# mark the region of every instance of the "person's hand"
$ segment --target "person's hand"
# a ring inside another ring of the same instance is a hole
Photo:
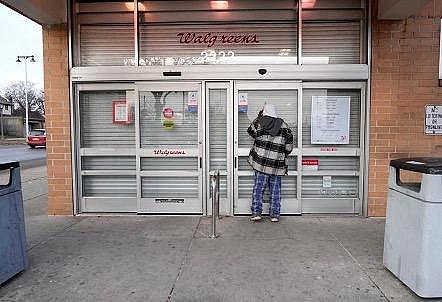
[[[260,120],[263,116],[263,110],[260,110],[258,114],[258,115],[253,122],[253,124],[257,129]]]

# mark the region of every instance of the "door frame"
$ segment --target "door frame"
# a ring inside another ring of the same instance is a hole
[[[100,213],[125,212],[136,213],[136,207],[137,201],[136,197],[87,197],[83,196],[83,176],[87,176],[91,175],[102,176],[116,175],[121,176],[135,176],[137,170],[83,170],[81,166],[82,157],[91,156],[115,156],[115,154],[122,156],[136,156],[135,146],[132,148],[87,148],[81,147],[81,138],[80,95],[82,92],[105,91],[126,91],[127,96],[127,100],[135,104],[135,87],[133,83],[117,83],[113,84],[105,83],[98,83],[96,84],[76,84],[74,94],[75,102],[73,102],[74,122],[72,126],[75,130],[72,134],[72,140],[74,143],[73,153],[75,169],[74,188],[75,195],[77,198],[74,202],[79,213],[83,214],[88,213]]]
[[[297,135],[298,147],[292,154],[297,156],[297,167],[298,173],[297,181],[301,182],[302,176],[309,173],[303,173],[301,163],[303,154],[309,156],[313,155],[317,156],[326,155],[318,149],[304,152],[302,142],[302,90],[310,88],[322,88],[361,89],[361,103],[360,146],[355,153],[348,150],[339,151],[335,155],[350,156],[354,154],[359,156],[360,161],[359,182],[359,199],[354,201],[354,208],[359,215],[363,215],[363,208],[367,202],[365,198],[367,182],[365,162],[369,155],[365,152],[367,147],[367,139],[366,132],[368,127],[366,90],[368,84],[362,81],[326,82],[274,81],[270,80],[238,81],[221,79],[210,81],[181,81],[153,82],[149,81],[126,83],[76,83],[74,87],[72,107],[73,114],[72,133],[72,139],[74,199],[75,214],[124,212],[129,213],[137,213],[137,208],[132,209],[128,207],[127,203],[138,205],[141,186],[137,182],[137,198],[130,197],[124,198],[82,197],[82,175],[136,175],[139,179],[140,163],[140,156],[134,148],[81,148],[80,143],[81,138],[79,101],[81,92],[94,91],[125,90],[127,94],[127,99],[133,98],[136,110],[135,119],[136,148],[139,144],[139,100],[137,93],[138,85],[150,85],[154,83],[173,86],[191,83],[201,84],[200,107],[206,113],[206,99],[207,85],[216,85],[223,83],[231,89],[227,96],[236,104],[238,88],[243,84],[255,83],[258,88],[265,89],[272,85],[294,83],[299,85],[298,96],[298,131]],[[136,171],[130,171],[83,171],[81,167],[81,156],[111,156],[116,154],[126,156],[136,156]],[[208,206],[210,202],[208,195],[208,169],[207,156],[203,156],[203,178],[200,185],[203,189],[201,196],[202,214],[208,214]],[[86,209],[85,205],[86,201],[95,203],[112,202],[114,207],[110,210],[106,208],[100,208]],[[199,127],[205,137],[205,130],[207,123],[205,115],[200,113],[200,121],[203,126]],[[232,152],[228,152],[228,168],[233,169],[233,160],[235,156],[231,147]],[[301,190],[302,186],[298,184],[297,197],[302,206]],[[231,195],[231,215],[234,215],[233,205],[236,200]],[[232,175],[230,184],[231,188],[235,188],[235,181]],[[237,134],[235,130],[230,130],[234,132],[229,140],[233,144],[233,136]],[[208,142],[203,141],[204,152],[208,147]],[[231,122],[235,123],[232,117],[234,113],[230,113]],[[233,105],[228,108],[234,109]]]
[[[238,179],[241,173],[238,172],[239,164],[238,156],[248,156],[249,149],[241,148],[238,147],[238,109],[238,92],[241,90],[297,90],[297,131],[296,136],[297,146],[293,148],[291,156],[296,156],[296,170],[288,174],[296,177],[296,186],[297,190],[296,195],[296,199],[294,200],[297,204],[294,209],[289,209],[285,214],[302,214],[302,204],[301,193],[299,189],[301,184],[300,174],[301,164],[301,158],[299,149],[302,139],[302,81],[291,80],[293,81],[234,81],[234,113],[234,130],[233,155],[234,167],[233,171],[234,189],[234,210],[235,215],[247,214],[250,212],[240,209],[237,210],[237,205],[239,201],[238,185],[239,183]],[[263,211],[268,212],[267,205],[263,204]],[[280,207],[284,207],[282,203]]]
[[[138,210],[138,214],[195,214],[199,215],[204,213],[203,198],[203,184],[204,167],[203,160],[204,156],[203,151],[203,138],[205,134],[202,125],[204,125],[203,110],[204,110],[205,96],[202,89],[203,85],[201,81],[184,82],[185,81],[176,82],[170,81],[168,82],[135,82],[135,89],[136,103],[135,107],[136,157],[137,192]],[[197,172],[173,171],[161,171],[154,172],[142,171],[141,166],[141,158],[153,157],[153,148],[141,148],[141,141],[140,104],[139,95],[140,91],[197,91],[198,95],[198,146],[195,148],[189,148],[191,157],[198,157],[198,167]],[[194,203],[200,204],[198,212],[187,207],[177,208],[175,203],[165,203],[160,207],[156,207],[152,206],[152,198],[142,198],[142,177],[170,175],[174,173],[181,176],[198,176],[198,199],[192,199]]]
[[[300,144],[300,157],[307,156],[333,156],[337,157],[344,156],[354,156],[359,157],[359,171],[349,171],[329,170],[324,175],[337,176],[358,176],[358,198],[338,198],[334,199],[336,204],[334,206],[339,207],[338,203],[343,204],[351,204],[353,211],[344,212],[340,210],[337,211],[338,214],[346,214],[364,216],[363,206],[369,202],[364,199],[365,186],[369,177],[366,174],[366,167],[365,162],[367,159],[366,149],[368,144],[366,134],[368,125],[367,114],[367,105],[366,94],[367,84],[363,82],[353,82],[349,81],[343,82],[303,82],[303,89],[347,89],[360,91],[360,100],[359,147],[349,147],[337,148],[331,152],[322,150],[321,146],[307,148]],[[303,198],[304,202],[303,213],[310,214],[310,213],[319,214],[335,214],[330,203],[323,205],[326,199],[308,198]],[[321,176],[322,174],[317,172],[313,173],[306,171],[301,171],[301,180],[303,176],[311,176],[315,174]],[[313,207],[310,205],[317,202],[317,206]]]
[[[228,81],[207,81],[203,82],[205,89],[206,100],[204,105],[205,107],[205,112],[204,116],[205,120],[205,133],[204,148],[205,152],[204,159],[205,174],[204,195],[205,203],[204,201],[206,215],[210,216],[212,212],[212,205],[210,197],[210,176],[215,171],[211,171],[209,166],[210,162],[210,142],[209,129],[210,125],[209,108],[210,104],[209,91],[211,89],[227,89],[227,94],[226,107],[227,105],[226,116],[227,137],[226,146],[227,150],[226,167],[226,172],[220,175],[226,175],[227,197],[224,201],[220,196],[220,205],[223,201],[229,203],[223,207],[219,206],[221,208],[227,209],[226,213],[221,211],[219,215],[233,216],[233,206],[234,199],[233,188],[233,131],[233,80]]]

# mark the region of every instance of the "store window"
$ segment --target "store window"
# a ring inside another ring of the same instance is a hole
[[[198,146],[198,105],[197,92],[191,91],[150,91],[146,92],[140,92],[140,136],[142,148],[154,148],[168,146],[189,146],[194,147]]]
[[[135,47],[133,7],[133,2],[116,1],[110,2],[93,2],[85,0],[78,0],[74,8],[74,21],[76,25],[74,29],[75,42],[73,44],[75,66],[124,66],[133,63],[135,56]]]
[[[297,64],[297,23],[297,0],[256,1],[240,0],[218,1],[194,0],[192,1],[139,1],[138,9],[140,65],[194,65],[217,64]],[[85,0],[77,0],[74,11],[74,25],[75,39],[74,44],[75,66],[135,66],[135,45],[133,8],[133,2],[113,1],[106,2]]]
[[[81,148],[134,148],[135,144],[134,111],[134,103],[128,96],[128,91],[88,91],[80,93],[79,101],[81,122],[80,129],[80,144]]]
[[[361,91],[357,89],[303,89],[303,133],[302,140],[304,148],[325,147],[333,148],[337,147],[342,148],[360,148],[361,122]],[[322,121],[312,121],[312,117],[322,117],[324,114],[319,107],[314,105],[320,102],[322,103],[322,111],[334,108],[336,112],[329,113],[335,115],[337,121],[327,120],[330,124],[328,129],[325,129],[327,125],[321,125]],[[338,127],[342,131],[336,131]],[[336,115],[339,110],[340,116]]]
[[[297,1],[290,0],[264,1],[231,0],[226,1],[142,1],[140,5],[140,65],[190,65],[213,64],[297,64]]]
[[[366,1],[356,0],[303,0],[302,22],[302,64],[361,64],[366,63]]]
[[[140,66],[148,66],[231,64],[298,64],[298,0],[255,1],[239,0],[139,1],[137,24],[134,24],[134,1],[105,1],[77,0],[73,8],[73,46],[75,66],[130,66],[137,65],[135,54],[138,49]],[[365,64],[367,60],[367,0],[302,0],[302,64]]]
[[[135,140],[135,118],[134,93],[130,90],[100,90],[101,86],[96,86],[97,90],[82,90],[77,87],[78,99],[77,109],[79,116],[78,126],[79,152],[79,182],[78,187],[81,194],[81,210],[87,212],[131,212],[136,211],[136,192],[137,184],[135,174],[136,169]]]

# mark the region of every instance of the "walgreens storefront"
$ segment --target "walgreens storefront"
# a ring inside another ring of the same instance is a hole
[[[366,1],[349,0],[341,1],[328,0],[294,1],[249,1],[245,0],[211,1],[196,0],[192,1],[115,1],[109,2],[77,1],[72,5],[70,28],[73,66],[71,72],[73,122],[72,126],[75,175],[75,213],[92,213],[207,214],[210,210],[209,178],[216,171],[221,171],[220,212],[224,215],[249,214],[253,183],[253,171],[246,162],[252,141],[245,130],[266,102],[274,104],[295,135],[295,148],[289,158],[289,171],[282,181],[282,214],[320,213],[363,214],[366,210],[366,129],[367,85],[369,77],[367,44],[368,12]]]

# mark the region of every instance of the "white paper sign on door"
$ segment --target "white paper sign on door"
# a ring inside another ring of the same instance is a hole
[[[193,113],[197,113],[198,111],[198,107],[197,92],[195,91],[190,91],[188,94],[188,112]]]
[[[331,188],[332,186],[332,177],[330,176],[323,176],[323,180],[322,178],[323,184],[323,188]]]
[[[238,112],[241,113],[247,113],[248,109],[248,93],[243,93],[243,92],[238,94]]]
[[[311,144],[349,144],[350,112],[350,96],[312,96],[311,123]]]

